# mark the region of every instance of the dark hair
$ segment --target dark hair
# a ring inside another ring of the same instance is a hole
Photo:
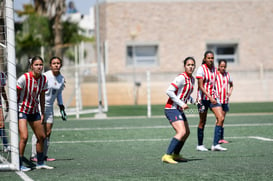
[[[205,60],[204,60],[208,54],[213,54],[214,55],[213,51],[209,50],[207,50],[204,54],[203,61],[202,59],[202,64],[206,63],[205,62]]]
[[[220,65],[223,61],[227,66],[227,60],[223,59],[221,59],[218,61],[218,65]]]
[[[45,61],[39,56],[36,56],[32,57],[30,60],[29,58],[29,63],[31,67],[36,60],[41,60],[43,62]]]
[[[52,59],[58,59],[60,62],[62,67],[62,59],[60,57],[54,56],[50,59],[49,63],[51,66],[52,61],[54,60]]]
[[[184,66],[185,66],[188,60],[193,60],[195,65],[195,59],[192,57],[186,57],[184,61],[182,62],[184,62]]]

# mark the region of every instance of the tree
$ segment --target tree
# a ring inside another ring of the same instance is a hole
[[[61,57],[62,57],[61,45],[63,44],[62,35],[62,25],[61,18],[62,16],[65,12],[65,0],[34,0],[34,4],[36,12],[40,15],[45,16],[46,16],[53,22],[52,27],[54,34],[54,35],[55,55]]]
[[[53,51],[47,50],[45,55],[45,59],[49,59],[52,55],[56,55],[62,57],[64,53],[70,45],[76,44],[83,40],[90,41],[90,39],[84,37],[78,34],[79,28],[77,24],[69,22],[62,22],[61,17],[65,11],[65,0],[45,0],[47,1],[40,0],[36,0],[34,3],[35,7],[31,4],[25,4],[23,11],[14,11],[20,16],[27,16],[22,23],[15,23],[16,35],[16,54],[18,58],[20,64],[20,57],[25,56],[25,55],[30,56],[34,54],[40,54],[40,46],[49,47],[54,47]]]

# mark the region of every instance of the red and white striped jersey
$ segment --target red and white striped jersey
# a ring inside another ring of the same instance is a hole
[[[21,90],[20,96],[18,100],[18,111],[21,112],[28,114],[34,114],[39,112],[39,97],[42,91],[46,91],[47,89],[47,82],[46,78],[43,74],[38,78],[34,77],[32,72],[30,71],[20,76],[18,80],[17,81],[17,89]]]
[[[217,77],[216,75],[217,73],[217,69],[215,67],[209,68],[208,68],[206,64],[202,64],[198,69],[197,71],[196,78],[199,79],[203,79],[203,86],[208,93],[210,95],[215,99],[217,97],[216,92],[215,86]],[[209,99],[199,88],[197,97],[203,100],[209,100]]]
[[[216,89],[219,99],[220,103],[223,104],[227,104],[229,100],[228,94],[229,88],[229,84],[233,82],[231,77],[229,73],[227,72],[226,72],[223,74],[218,71],[217,72],[217,78]]]
[[[189,77],[185,72],[183,73],[178,75],[171,84],[167,91],[169,90],[173,91],[175,96],[169,98],[165,106],[166,109],[176,109],[182,106],[182,104],[187,103],[188,99],[189,99],[192,92],[193,92],[195,79],[193,78],[195,77]]]

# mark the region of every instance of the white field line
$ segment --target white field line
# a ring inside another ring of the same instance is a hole
[[[273,112],[266,112],[262,113],[229,113],[226,115],[231,116],[250,116],[269,115],[273,115]],[[126,119],[130,118],[133,119],[143,119],[148,117],[146,116],[142,115],[144,116],[123,116],[109,117],[105,118],[105,120]],[[186,113],[186,117],[190,118],[191,117],[198,118],[199,116],[199,115],[196,108],[196,110],[194,109],[195,110],[190,110],[187,112]],[[102,120],[92,117],[83,117],[85,118],[81,118],[77,119],[78,121],[81,120]],[[150,119],[155,119],[160,118],[164,119],[167,118],[163,115],[157,115],[153,116],[153,114]],[[214,114],[210,112],[208,112],[207,116],[210,117],[214,117]]]
[[[58,144],[69,144],[86,143],[113,143],[130,142],[157,142],[166,141],[170,141],[170,138],[163,138],[159,139],[129,139],[111,140],[91,140],[73,141],[52,141],[49,143]],[[263,141],[273,141],[273,139],[267,138],[256,136],[245,136],[241,137],[227,137],[225,138],[232,139],[257,139]]]
[[[27,181],[35,181],[32,179],[27,175],[23,172],[21,171],[16,171],[16,173],[22,180]]]
[[[166,126],[138,126],[126,127],[128,126],[120,127],[106,127],[88,128],[53,128],[53,131],[84,131],[101,130],[125,130],[142,129],[163,129],[172,127],[169,125],[164,125]],[[261,123],[257,124],[255,123],[253,124],[225,124],[224,127],[249,127],[266,126],[273,126],[273,123]],[[211,125],[206,125],[206,127],[213,127],[216,125],[209,124]],[[195,125],[194,125],[189,126],[193,128],[198,127]]]
[[[52,130],[57,131],[92,131],[99,130],[97,131],[104,130],[124,130],[143,129],[164,129],[168,128],[168,129],[172,126],[168,125],[165,125],[167,126],[145,126],[125,127],[107,127],[87,128],[56,128]],[[169,141],[169,137],[168,139],[163,138],[161,139],[131,139],[111,140],[85,140],[79,141],[81,140],[75,141],[51,141],[51,143],[60,144],[82,143],[104,143],[123,142],[154,142],[165,141]],[[247,127],[245,126],[251,127],[256,126],[254,127],[261,126],[273,126],[273,123],[265,123],[259,124],[253,123],[255,124],[225,124],[226,127],[233,127],[242,126]],[[273,141],[273,139],[256,136],[246,136],[244,137],[229,137],[227,138],[234,139],[256,139],[264,141]],[[206,125],[206,127],[214,127],[215,125],[210,124],[212,125]],[[196,125],[192,126],[189,127],[196,127]]]
[[[273,141],[273,139],[267,138],[256,136],[249,136],[249,138],[251,138],[264,141]]]

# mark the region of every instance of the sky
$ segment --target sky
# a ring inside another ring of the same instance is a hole
[[[94,6],[97,0],[65,0],[66,4],[68,4],[68,2],[73,1],[77,10],[82,14],[86,14],[85,15],[89,14],[89,8],[92,6]],[[14,9],[17,10],[22,10],[23,8],[23,4],[30,3],[34,2],[32,1],[34,0],[14,0]]]

